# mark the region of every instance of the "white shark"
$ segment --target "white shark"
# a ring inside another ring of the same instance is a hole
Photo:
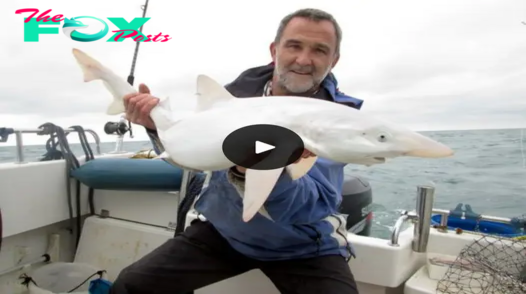
[[[214,171],[227,169],[235,165],[222,153],[222,145],[225,138],[237,129],[256,124],[267,124],[285,127],[300,136],[304,143],[304,147],[320,157],[341,163],[367,165],[384,163],[386,159],[404,156],[427,158],[440,158],[454,155],[453,150],[445,145],[404,127],[372,117],[363,112],[344,105],[312,98],[285,96],[258,97],[238,99],[234,97],[222,86],[206,75],[198,75],[197,80],[197,108],[195,112],[187,116],[174,117],[168,98],[164,99],[149,114],[156,125],[159,137],[166,151],[162,156],[172,163],[186,169],[205,171]],[[243,198],[243,219],[248,222],[261,208],[285,168],[294,181],[305,175],[315,163],[317,157],[311,157],[285,167],[267,171],[247,169],[245,177],[245,186]],[[107,110],[107,114],[114,115],[125,112],[122,96],[138,92],[135,88],[97,61],[78,49],[73,49],[73,53],[83,72],[85,82],[101,79],[114,98]]]

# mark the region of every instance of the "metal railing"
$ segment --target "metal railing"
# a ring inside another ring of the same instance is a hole
[[[13,134],[15,135],[16,145],[16,163],[24,163],[23,140],[23,134],[31,134],[29,133],[35,134],[39,133],[43,131],[43,129],[13,129]],[[92,135],[95,141],[97,154],[101,155],[100,144],[100,138],[96,132],[90,129],[85,129],[84,131]],[[77,131],[73,129],[64,129],[65,134]]]
[[[433,206],[435,190],[433,187],[425,186],[417,186],[417,194],[416,211],[403,211],[397,220],[390,238],[389,245],[394,246],[399,246],[398,242],[400,233],[404,224],[409,221],[414,222],[414,234],[412,244],[412,250],[416,252],[426,252],[431,229],[431,217],[434,215],[441,215],[440,227],[447,228],[448,218],[452,215],[457,216],[460,212],[460,219],[475,219],[478,221],[488,221],[497,222],[505,224],[511,224],[513,219],[500,217],[475,214],[467,214],[463,211],[453,211],[441,209],[432,209]]]

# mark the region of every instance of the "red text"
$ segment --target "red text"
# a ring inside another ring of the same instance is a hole
[[[64,19],[62,14],[54,15],[56,16],[51,17],[47,14],[53,9],[49,9],[39,14],[36,18],[37,21],[50,22],[48,21],[56,22],[60,22]],[[16,14],[20,14],[28,12],[32,12],[32,13],[29,17],[25,19],[25,23],[29,22],[39,11],[38,9],[34,8],[25,8],[23,9],[19,9],[15,11]]]
[[[118,39],[123,38],[130,38],[134,37],[133,40],[137,42],[141,41],[143,42],[165,42],[171,39],[172,38],[168,35],[164,35],[160,33],[152,37],[152,35],[146,35],[147,39],[143,41],[142,40],[145,38],[141,35],[135,37],[139,32],[136,30],[125,29],[127,30],[115,30],[111,32],[115,33],[119,33],[116,37],[115,35],[114,41],[118,41]],[[124,36],[125,32],[129,32],[129,34],[125,35]],[[163,38],[164,39],[159,39],[159,38]]]

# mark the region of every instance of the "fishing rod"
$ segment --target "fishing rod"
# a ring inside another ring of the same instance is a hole
[[[136,44],[132,61],[130,73],[129,74],[127,80],[128,83],[133,86],[134,82],[134,74],[138,55],[140,43],[142,42],[136,40]],[[120,123],[119,123],[112,125],[115,130],[107,130],[109,131],[116,132],[119,130],[121,134],[123,134],[127,131],[131,132],[130,133],[130,138],[133,138],[132,127],[131,122],[128,120],[127,122],[128,126],[123,128],[124,124]],[[146,0],[145,4],[140,6],[143,11],[142,17],[144,18],[146,16],[149,0]],[[144,24],[139,28],[139,31],[142,35]]]
[[[140,41],[136,41],[136,45],[132,62],[130,74],[129,75],[127,81],[129,84],[133,85],[134,81],[134,73],[138,54],[139,46],[141,42]],[[143,11],[142,17],[144,18],[146,14],[147,9],[149,0],[146,0],[145,4],[140,6]],[[139,31],[142,35],[142,32],[144,24],[140,27]]]
[[[133,58],[131,70],[127,80],[129,84],[133,85],[134,79],[134,73],[139,46],[141,42],[137,41]],[[185,170],[183,174],[183,179],[181,185],[181,195],[186,198],[187,191],[186,187],[189,183],[188,182],[190,178],[190,171]],[[146,0],[145,4],[140,7],[143,11],[143,18],[145,17],[148,5],[149,0]],[[174,236],[181,232],[179,231],[184,231],[184,226],[180,226],[178,225],[174,234]],[[188,212],[189,208],[185,207],[187,208],[181,213],[186,216]],[[131,135],[131,124],[128,120],[128,127],[130,131],[130,137]],[[194,294],[194,291],[189,291],[183,294]],[[142,34],[143,25],[142,25],[139,30]],[[184,205],[180,205],[179,210],[183,210],[182,207]],[[179,222],[181,220],[178,220],[178,224]],[[183,220],[184,222],[184,217]]]

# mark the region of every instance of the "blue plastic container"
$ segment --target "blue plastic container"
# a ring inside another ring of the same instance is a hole
[[[447,225],[449,230],[454,230],[458,228],[462,229],[462,230],[479,232],[491,235],[495,235],[503,237],[512,238],[526,235],[522,230],[509,224],[494,222],[483,220],[478,222],[474,219],[468,219],[470,218],[462,219],[458,217],[449,216]],[[431,217],[431,225],[440,225],[442,215],[435,215]]]

